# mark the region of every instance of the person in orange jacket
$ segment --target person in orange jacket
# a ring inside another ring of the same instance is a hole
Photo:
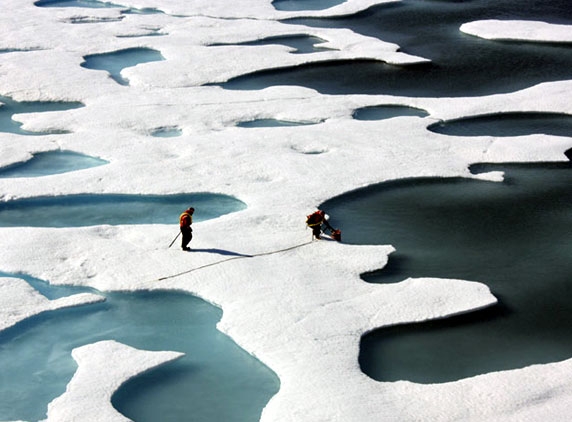
[[[192,217],[194,213],[195,209],[192,207],[190,207],[182,213],[179,218],[180,226],[180,230],[182,234],[182,250],[187,251],[192,250],[188,246],[193,237],[192,232],[191,223],[192,225]]]

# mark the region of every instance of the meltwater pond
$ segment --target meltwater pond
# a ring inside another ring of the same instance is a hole
[[[165,127],[160,127],[156,128],[151,131],[151,136],[161,138],[166,138],[177,137],[182,135],[182,129],[176,126],[163,126]]]
[[[381,120],[404,116],[409,116],[426,117],[430,114],[425,110],[412,107],[392,105],[385,105],[381,106],[371,106],[360,108],[354,111],[353,118],[357,120]]]
[[[272,119],[255,119],[257,120],[247,121],[237,123],[237,127],[252,128],[260,128],[279,127],[300,126],[317,124],[314,122],[300,122],[288,121]]]
[[[0,334],[0,420],[18,420],[37,421],[45,418],[48,403],[63,393],[77,366],[71,356],[71,349],[87,344],[110,339],[144,350],[169,350],[186,353],[183,358],[153,370],[126,383],[112,398],[114,407],[131,419],[138,422],[151,421],[179,422],[184,420],[203,421],[257,421],[268,400],[278,391],[279,383],[276,375],[215,328],[222,314],[221,310],[191,295],[173,292],[138,292],[133,293],[106,293],[106,302],[47,313],[25,321]],[[77,293],[83,289],[69,288],[67,294]],[[44,293],[52,289],[44,282]],[[43,283],[34,279],[34,286]]]
[[[446,382],[494,371],[520,368],[532,364],[554,362],[572,357],[572,202],[572,166],[570,162],[557,164],[474,166],[473,171],[506,170],[506,181],[501,183],[455,178],[416,179],[383,184],[350,193],[328,201],[321,206],[332,216],[332,225],[342,228],[345,242],[364,244],[393,244],[397,251],[390,256],[387,268],[363,276],[367,282],[394,283],[409,277],[437,277],[462,279],[486,283],[500,303],[488,309],[442,320],[379,329],[362,337],[359,361],[363,371],[374,379],[385,381],[406,380],[422,383]]]
[[[121,75],[121,71],[126,68],[135,66],[139,64],[165,60],[159,51],[149,48],[131,48],[105,53],[84,56],[84,61],[81,66],[88,69],[101,70],[107,71],[110,77],[119,84],[125,86],[129,85],[129,80],[125,78]]]
[[[92,157],[70,151],[62,151],[58,150],[33,154],[33,157],[28,161],[0,168],[0,178],[38,177],[69,172],[99,166],[109,163],[96,157]]]
[[[572,116],[567,114],[554,113],[522,112],[514,113],[504,113],[476,116],[440,122],[428,126],[429,130],[438,133],[456,136],[493,136],[497,137],[506,136],[519,136],[533,134],[545,134],[557,136],[572,136]]]
[[[273,0],[272,3],[276,10],[290,11],[311,10],[323,10],[340,4],[344,2],[344,0]]]
[[[36,136],[57,133],[67,133],[63,131],[33,132],[21,129],[22,124],[12,118],[16,114],[32,113],[69,110],[79,108],[85,106],[79,102],[55,102],[33,101],[16,101],[8,97],[0,96],[0,132],[13,133],[21,135]]]
[[[34,3],[35,6],[40,7],[76,7],[93,8],[97,8],[120,7],[112,3],[101,2],[94,0],[39,0]]]
[[[188,207],[193,206],[196,210],[193,219],[197,222],[218,217],[224,214],[238,211],[246,208],[246,204],[236,198],[221,194],[195,193],[191,194],[160,195],[92,194],[57,196],[29,198],[0,202],[0,227],[19,227],[23,226],[44,227],[78,227],[98,225],[141,224],[177,224],[180,213]]]
[[[330,48],[319,46],[327,41],[326,40],[316,37],[304,35],[294,35],[292,36],[275,36],[253,41],[239,43],[233,44],[236,45],[257,46],[268,45],[284,45],[293,48],[292,54],[307,54],[319,51],[330,50]],[[231,45],[229,44],[220,44],[210,44],[211,46],[226,45]]]
[[[55,8],[62,8],[66,7],[81,8],[121,8],[121,14],[151,14],[162,13],[155,8],[143,8],[139,9],[125,6],[111,2],[92,0],[38,0],[33,4],[38,7]]]

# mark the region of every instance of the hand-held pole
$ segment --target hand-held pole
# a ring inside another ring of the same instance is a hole
[[[177,239],[181,233],[181,231],[179,231],[179,233],[177,235],[170,244],[169,247],[170,248]]]

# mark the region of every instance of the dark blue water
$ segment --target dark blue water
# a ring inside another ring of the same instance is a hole
[[[107,161],[92,157],[70,151],[51,151],[36,154],[28,161],[1,168],[0,169],[0,178],[38,177],[48,175],[64,173],[103,165],[108,163]]]
[[[276,10],[289,11],[317,10],[322,10],[344,3],[345,0],[273,0],[272,3]]]
[[[357,120],[380,120],[394,118],[394,117],[409,116],[425,117],[429,115],[425,110],[404,106],[395,106],[385,105],[383,106],[374,106],[357,109],[353,114],[353,118]]]
[[[35,6],[42,7],[73,7],[96,8],[116,8],[121,6],[111,3],[102,2],[95,0],[39,0],[34,3]]]
[[[107,71],[112,79],[121,85],[129,85],[129,81],[121,76],[121,72],[124,68],[131,67],[144,63],[165,60],[158,50],[147,48],[131,48],[107,53],[89,55],[84,57],[84,61],[80,66],[90,69]]]
[[[12,119],[15,114],[32,113],[69,110],[79,108],[85,106],[81,103],[77,102],[21,102],[15,101],[8,97],[0,96],[0,124],[0,132],[10,133],[14,133],[22,135],[32,135],[37,136],[56,133],[57,132],[32,132],[21,129],[22,124]],[[59,133],[66,133],[60,131]]]
[[[510,136],[517,136],[535,134],[544,134],[558,136],[565,136],[572,137],[572,115],[553,113],[502,113],[502,114],[473,117],[459,119],[438,123],[428,126],[428,129],[434,132],[448,135],[461,136],[493,136],[497,137]]]
[[[322,47],[319,45],[325,42],[325,40],[315,37],[304,35],[294,35],[290,36],[282,36],[270,37],[255,41],[240,43],[235,45],[263,46],[264,45],[284,45],[295,49],[291,54],[306,54],[321,51],[328,50],[328,48]],[[229,45],[227,44],[211,44],[211,46],[224,45]]]
[[[121,14],[153,14],[164,13],[154,8],[140,8],[140,9],[128,7],[113,3],[94,0],[39,0],[33,4],[38,7],[59,8],[65,7],[88,8],[122,8]]]
[[[473,171],[506,170],[506,182],[500,183],[461,179],[418,179],[377,185],[332,199],[320,206],[331,215],[331,224],[342,229],[344,242],[363,244],[393,244],[396,249],[386,268],[364,276],[367,282],[392,283],[411,277],[441,277],[479,281],[488,285],[500,303],[490,309],[444,320],[380,329],[362,337],[359,360],[363,371],[374,379],[383,381],[406,380],[423,383],[445,382],[494,371],[518,368],[533,364],[559,361],[572,357],[572,209],[572,164],[555,164],[488,166],[475,166]]]
[[[191,295],[171,292],[139,292],[135,293],[107,293],[105,302],[47,313],[25,321],[0,334],[0,419],[37,421],[45,418],[48,403],[63,393],[77,367],[71,356],[71,349],[99,341],[112,339],[143,350],[171,350],[186,353],[183,358],[147,373],[126,384],[113,398],[113,405],[124,414],[136,421],[237,421],[256,421],[268,400],[278,391],[279,381],[271,371],[241,349],[229,338],[215,329],[222,315],[221,310]],[[67,288],[69,295],[85,289]],[[46,285],[44,291],[53,289]]]
[[[182,211],[192,205],[196,210],[193,218],[195,222],[203,221],[246,208],[244,203],[230,196],[218,194],[196,193],[197,194],[157,195],[94,195],[74,195],[20,199],[0,203],[0,227],[77,227],[99,225],[143,224],[178,224],[178,217]]]
[[[240,122],[236,125],[239,127],[251,128],[262,127],[282,127],[295,126],[312,125],[317,123],[311,122],[297,122],[287,121],[272,119],[258,119],[250,121]]]
[[[327,94],[388,94],[418,97],[437,96],[472,96],[511,92],[543,82],[572,79],[572,49],[567,45],[500,42],[487,41],[460,33],[459,28],[465,22],[483,19],[527,19],[572,24],[572,9],[568,0],[494,0],[448,1],[404,0],[396,4],[374,7],[353,16],[331,19],[307,19],[286,21],[310,26],[348,28],[358,33],[398,44],[401,51],[433,60],[431,64],[396,66],[373,61],[338,61],[321,64],[311,64],[278,70],[264,71],[236,78],[222,85],[225,89],[259,89],[276,85],[297,85],[312,88]]]

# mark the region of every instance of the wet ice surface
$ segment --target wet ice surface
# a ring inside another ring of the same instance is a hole
[[[164,138],[177,137],[182,135],[182,131],[180,128],[176,127],[161,127],[152,131],[151,135],[155,137]]]
[[[276,421],[294,415],[299,420],[378,420],[380,415],[408,420],[558,419],[570,406],[570,360],[489,374],[442,384],[429,385],[407,382],[381,383],[363,375],[356,363],[361,334],[380,328],[440,318],[488,306],[496,302],[485,285],[464,280],[417,278],[386,284],[364,283],[358,275],[383,267],[393,246],[309,241],[303,217],[327,199],[364,186],[395,179],[440,176],[501,180],[498,172],[469,175],[471,163],[561,161],[572,146],[570,137],[533,133],[520,136],[450,136],[426,130],[431,123],[498,113],[530,112],[570,114],[570,57],[567,46],[491,42],[458,32],[464,22],[515,15],[515,1],[427,2],[408,0],[392,5],[371,7],[376,1],[352,0],[307,11],[282,11],[263,0],[231,5],[225,0],[186,2],[143,1],[134,5],[164,11],[154,15],[127,13],[121,8],[42,8],[21,0],[9,0],[0,21],[0,94],[20,102],[81,102],[87,106],[75,110],[17,115],[25,128],[44,134],[32,137],[0,133],[2,165],[22,162],[35,153],[59,148],[106,158],[108,165],[51,176],[43,184],[32,178],[0,179],[2,202],[83,194],[170,195],[186,192],[219,193],[241,199],[248,206],[242,211],[195,223],[194,253],[166,247],[177,233],[177,223],[161,224],[74,227],[4,227],[0,237],[0,271],[30,274],[54,283],[97,287],[99,291],[168,289],[189,292],[221,306],[224,314],[217,327],[278,375],[281,390],[267,402],[260,419]],[[79,365],[64,394],[49,405],[48,420],[125,420],[109,403],[120,383],[151,366],[139,364],[151,356],[114,343],[99,342],[73,349]],[[83,59],[133,49],[158,51],[165,60],[136,62],[118,72],[130,85],[122,86],[108,76],[109,72],[82,68]],[[564,23],[571,18],[566,2],[524,2],[518,4],[518,17]],[[326,40],[319,51],[297,54],[280,44],[242,45],[260,40],[297,35]],[[387,105],[425,110],[430,115],[362,120],[352,118],[356,110]],[[156,386],[158,396],[173,378],[150,374],[134,380],[132,397],[145,390],[146,405],[154,407],[148,385]],[[247,128],[236,127],[238,123],[263,119],[320,124]],[[158,140],[153,134],[157,128],[179,128],[182,135]],[[294,21],[281,19],[331,15],[337,19]],[[123,351],[130,357],[122,361],[115,359]],[[345,238],[352,230],[341,227]],[[66,130],[61,137],[52,130]]]

